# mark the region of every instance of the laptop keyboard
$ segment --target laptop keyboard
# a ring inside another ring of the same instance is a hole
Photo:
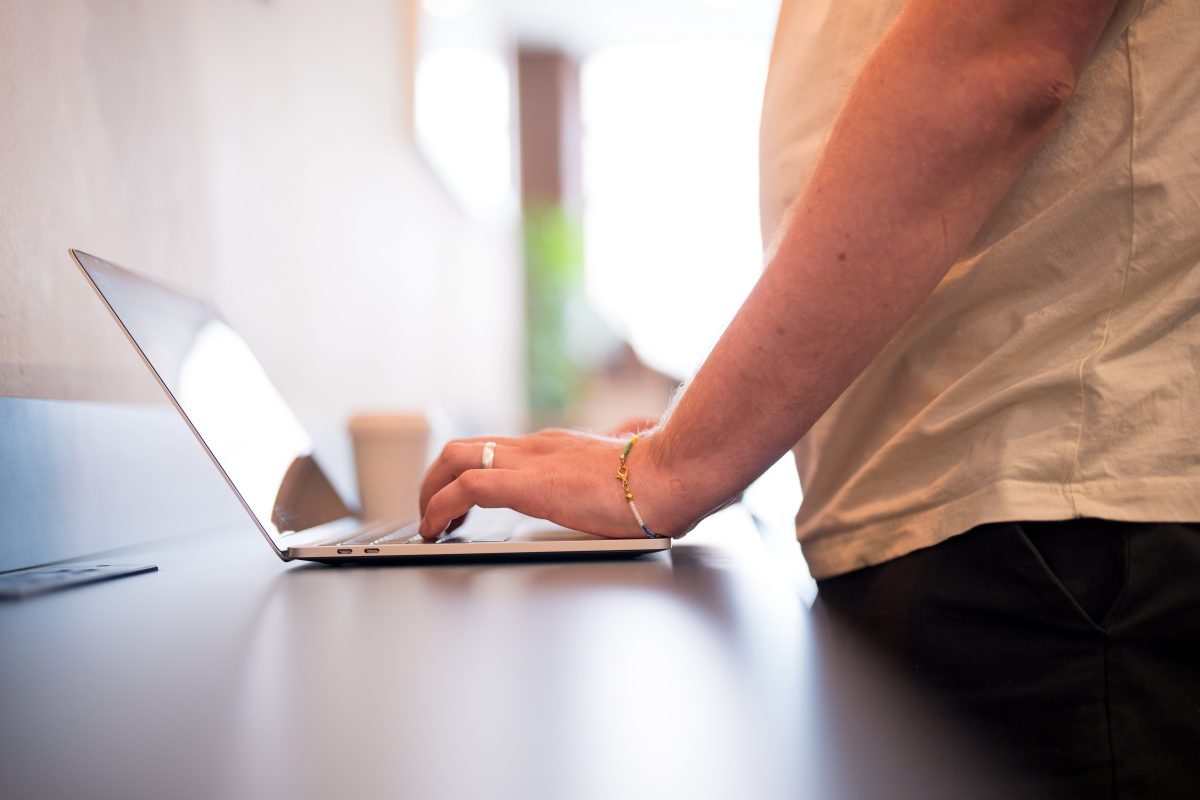
[[[349,538],[335,543],[349,545],[363,545],[411,543],[422,541],[418,531],[419,521],[398,528],[394,528],[395,522],[373,527],[362,531]]]
[[[371,544],[386,544],[419,543],[424,541],[418,532],[419,522],[416,522],[402,527],[373,540]]]
[[[437,539],[436,543],[501,542],[511,539],[515,529],[523,522],[528,522],[529,518],[511,511],[489,509],[482,513],[476,508],[463,526]],[[419,521],[415,521],[396,529],[394,522],[372,527],[335,544],[346,545],[415,544],[427,543],[418,533]]]

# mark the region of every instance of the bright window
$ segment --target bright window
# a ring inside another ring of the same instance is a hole
[[[645,362],[676,377],[686,377],[698,367],[754,283],[761,268],[757,181],[758,124],[767,60],[766,46],[743,43],[692,43],[619,45],[601,49],[586,59],[582,68],[583,159],[586,284],[589,301],[618,331],[627,336]]]

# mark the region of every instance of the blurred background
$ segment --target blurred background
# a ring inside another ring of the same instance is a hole
[[[757,188],[757,127],[778,0],[180,0],[2,0],[0,18],[0,395],[50,401],[161,404],[160,391],[66,256],[74,246],[210,298],[241,333],[318,440],[318,448],[342,488],[354,480],[345,422],[354,412],[423,410],[436,421],[436,437],[523,431],[554,424],[604,431],[632,416],[659,416],[676,387],[697,368],[755,280],[762,264]],[[784,461],[746,494],[749,509],[789,552],[799,491],[792,466]]]

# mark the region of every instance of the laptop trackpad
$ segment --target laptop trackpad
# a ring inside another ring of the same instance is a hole
[[[446,542],[565,541],[595,540],[604,538],[565,528],[550,522],[523,515],[506,509],[473,509],[463,526],[440,541]]]
[[[510,538],[515,541],[577,541],[600,540],[606,538],[575,530],[569,529],[541,520],[532,519],[517,529]]]

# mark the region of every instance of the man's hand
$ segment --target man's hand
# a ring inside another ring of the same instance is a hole
[[[625,439],[553,429],[518,437],[474,438],[449,442],[426,474],[420,493],[420,535],[434,540],[475,506],[508,508],[581,531],[616,538],[644,537],[628,505],[616,473]],[[704,514],[678,483],[672,486],[654,462],[655,438],[651,435],[638,440],[627,458],[629,485],[649,529],[662,536],[680,536],[689,531]],[[482,448],[487,440],[496,442],[492,468],[482,469]]]

